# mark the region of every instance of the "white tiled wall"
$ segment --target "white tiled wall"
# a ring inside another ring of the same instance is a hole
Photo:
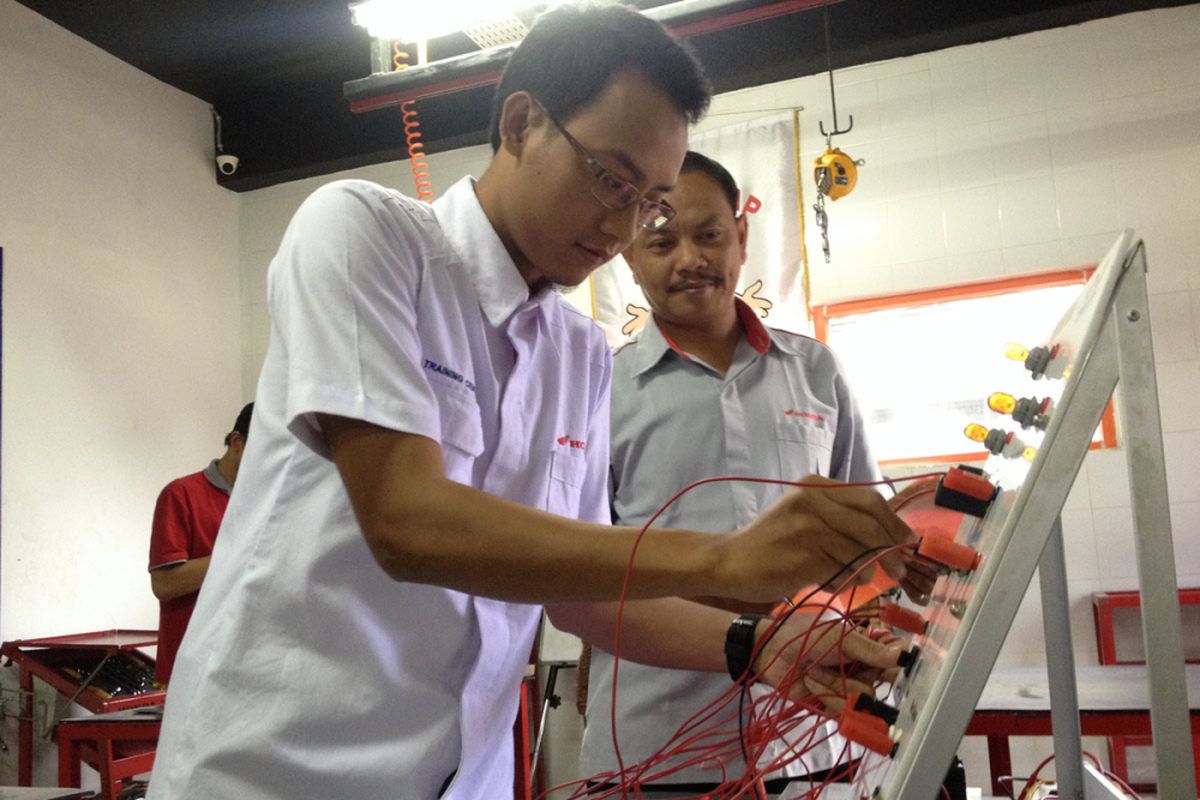
[[[836,74],[840,122],[854,115],[854,129],[834,143],[865,163],[855,193],[829,206],[833,262],[824,264],[817,232],[809,217],[807,241],[814,303],[1095,263],[1125,226],[1135,227],[1148,245],[1154,337],[1180,584],[1200,585],[1200,207],[1200,4],[1140,13],[843,70]],[[1129,490],[1123,449],[1089,454],[1064,513],[1075,651],[1080,662],[1095,663],[1089,598],[1093,591],[1136,587]],[[242,208],[244,387],[251,391],[266,343],[262,274],[289,214],[318,180],[248,194]],[[831,126],[827,76],[818,75],[718,96],[702,129],[744,121],[781,108],[801,107],[802,164],[810,164],[824,146],[817,122]],[[1006,643],[1000,665],[1040,664],[1045,660],[1036,581]],[[479,174],[490,155],[485,147],[432,158],[438,190],[466,171]],[[382,166],[359,172],[406,190],[412,183],[404,164]],[[986,781],[986,758],[979,743],[964,743],[964,754],[973,785]],[[1032,740],[1015,753],[1018,772],[1049,751],[1049,740]]]

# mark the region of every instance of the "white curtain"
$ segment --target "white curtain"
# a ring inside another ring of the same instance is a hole
[[[809,334],[803,273],[800,199],[797,184],[796,159],[797,123],[791,110],[694,135],[689,147],[718,161],[730,171],[741,189],[741,203],[749,222],[748,253],[738,290],[771,326]],[[619,257],[598,269],[591,278],[593,316],[606,331],[611,345],[617,347],[643,324],[648,306],[625,261]],[[810,178],[807,168],[799,173],[802,181]]]

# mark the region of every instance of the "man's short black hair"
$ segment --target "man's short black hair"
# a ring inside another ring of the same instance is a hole
[[[232,431],[226,435],[224,442],[225,446],[229,446],[231,442],[231,437],[233,432],[240,433],[244,440],[247,439],[253,410],[254,402],[250,402],[242,408],[236,420]]]
[[[706,175],[716,182],[720,187],[730,205],[736,218],[739,214],[739,205],[740,193],[736,181],[726,168],[716,161],[698,152],[689,150],[686,154],[681,169],[681,174],[688,172],[700,172]]]
[[[516,91],[529,91],[562,124],[600,95],[617,73],[630,69],[667,95],[689,122],[697,122],[707,110],[711,96],[711,87],[690,47],[674,39],[664,26],[629,7],[615,4],[561,5],[542,14],[510,58],[494,95],[491,124],[491,141],[494,153],[500,148],[500,116],[505,100]]]

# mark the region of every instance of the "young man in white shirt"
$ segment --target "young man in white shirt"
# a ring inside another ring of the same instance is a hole
[[[674,185],[686,147],[687,128],[708,105],[708,87],[695,62],[659,25],[623,6],[556,9],[543,16],[515,52],[497,90],[493,119],[494,159],[478,182],[464,178],[431,207],[367,182],[337,182],[319,190],[297,211],[270,269],[267,288],[273,330],[257,393],[254,431],[197,608],[176,665],[149,797],[472,799],[492,800],[512,792],[511,730],[519,684],[543,604],[556,603],[555,619],[584,628],[605,623],[589,603],[617,598],[636,531],[607,527],[608,399],[611,361],[601,332],[552,292],[551,284],[575,284],[630,243],[637,231],[670,218],[662,198]],[[629,597],[648,598],[706,592],[760,600],[780,596],[798,580],[816,579],[865,548],[908,541],[911,533],[871,491],[800,491],[734,535],[655,531],[641,543]],[[688,632],[710,661],[719,660],[729,615],[720,611]],[[849,656],[879,667],[892,666],[899,653],[856,635],[846,640]],[[652,651],[666,621],[630,625],[631,655]],[[811,548],[813,528],[824,531],[825,548]],[[904,571],[898,555],[888,569]]]

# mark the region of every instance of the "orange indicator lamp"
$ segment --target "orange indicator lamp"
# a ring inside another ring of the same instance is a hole
[[[1017,400],[1013,395],[1001,392],[994,392],[988,397],[987,402],[989,408],[994,411],[1001,414],[1011,414],[1016,408],[1017,404]]]
[[[980,443],[984,443],[988,436],[988,429],[984,426],[977,423],[969,423],[964,430],[966,437],[973,441]]]

